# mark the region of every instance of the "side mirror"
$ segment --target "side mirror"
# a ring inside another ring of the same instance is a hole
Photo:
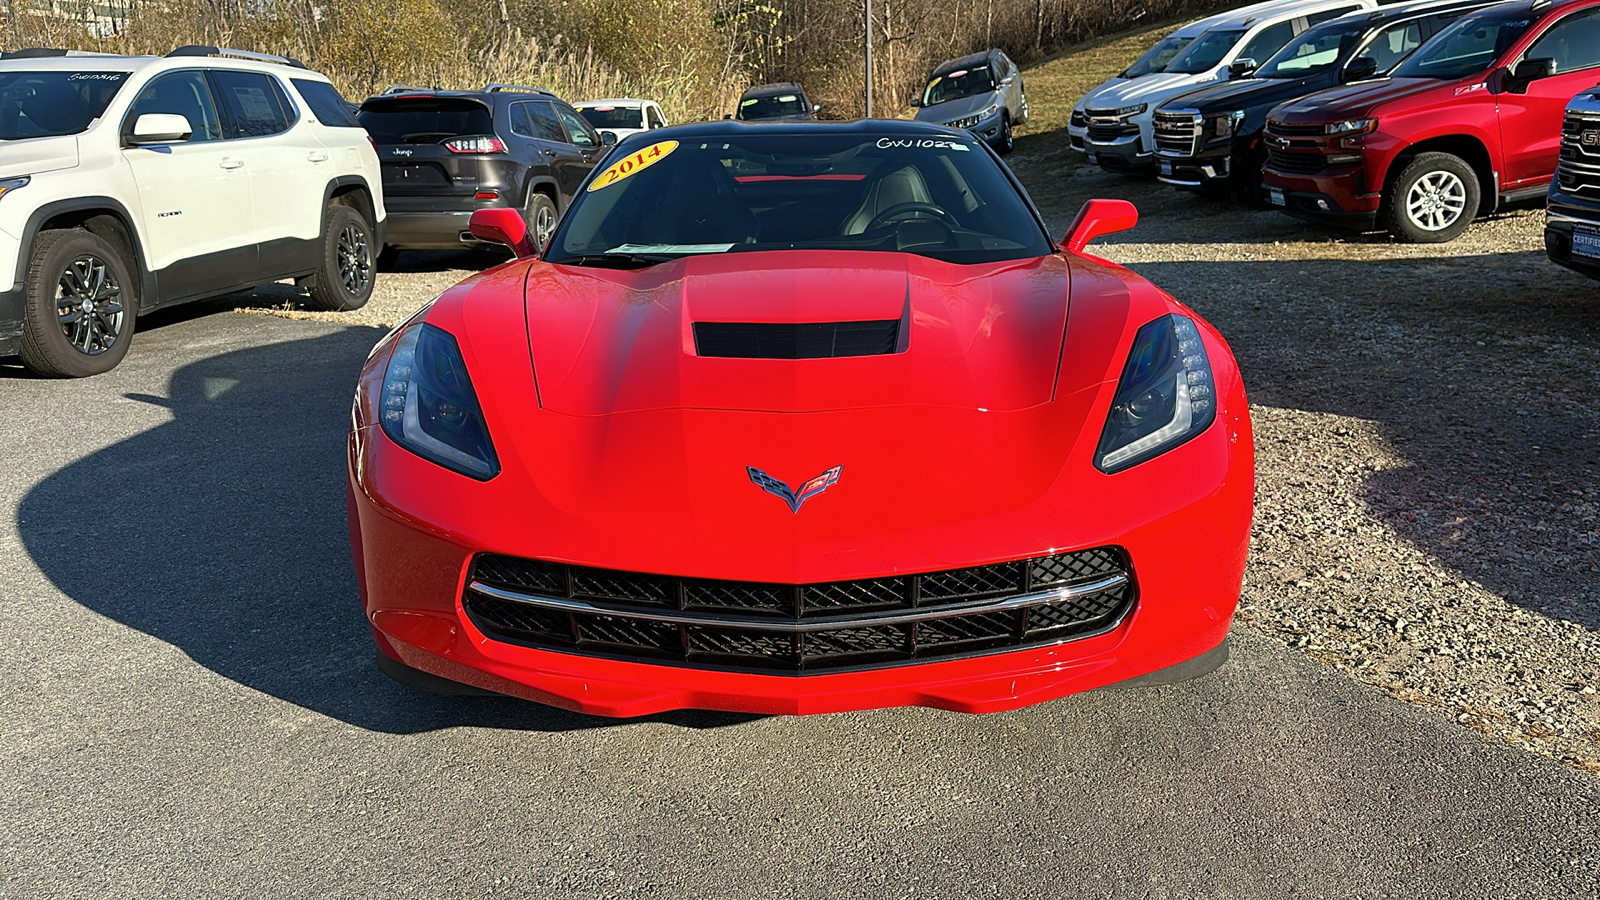
[[[821,111],[822,106],[819,104],[812,104],[812,113],[815,114]]]
[[[135,146],[181,142],[188,140],[193,133],[193,129],[185,116],[177,114],[162,114],[152,113],[139,116],[128,139],[129,144]]]
[[[1371,78],[1379,73],[1379,65],[1376,59],[1369,57],[1358,57],[1347,64],[1342,74],[1342,81],[1347,82],[1359,81]]]
[[[602,130],[600,134],[602,146],[608,146],[615,145],[618,141],[618,137],[613,131],[607,130]]]
[[[923,105],[922,101],[920,97],[913,97],[910,101],[909,105],[913,108],[919,108]]]
[[[474,237],[485,242],[502,244],[510,248],[518,259],[536,258],[540,248],[533,247],[524,219],[518,210],[507,208],[475,209],[469,220],[469,230]]]
[[[1258,62],[1251,58],[1241,58],[1234,61],[1229,65],[1228,72],[1230,79],[1237,79],[1249,76],[1259,68]]]
[[[1138,224],[1138,211],[1133,204],[1125,200],[1105,199],[1093,199],[1086,202],[1072,223],[1061,245],[1064,249],[1077,253],[1082,252],[1086,245],[1095,238],[1132,229]]]
[[[1556,74],[1556,65],[1554,60],[1550,58],[1531,58],[1522,60],[1511,72],[1506,85],[1507,90],[1514,93],[1524,93],[1531,82]]]
[[[1014,81],[1014,76],[1007,76],[1000,81],[1000,86],[1005,87],[1009,87]]]

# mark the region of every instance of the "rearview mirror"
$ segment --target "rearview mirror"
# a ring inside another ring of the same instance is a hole
[[[1074,253],[1081,253],[1086,245],[1095,238],[1132,229],[1138,224],[1138,211],[1133,204],[1125,200],[1105,199],[1091,199],[1085,203],[1071,225],[1060,246]]]
[[[1524,93],[1531,82],[1556,74],[1556,68],[1555,61],[1550,58],[1531,58],[1522,60],[1510,73],[1506,86],[1507,91],[1515,93]]]
[[[181,142],[188,140],[194,130],[185,116],[179,114],[161,113],[150,113],[139,116],[128,139],[129,144],[135,146]]]
[[[1259,64],[1255,59],[1249,58],[1242,58],[1236,60],[1229,65],[1228,72],[1230,79],[1237,79],[1247,77],[1253,73],[1259,68]]]
[[[1369,57],[1358,57],[1347,64],[1343,72],[1342,80],[1346,82],[1361,81],[1375,76],[1379,70],[1379,65],[1376,59]]]
[[[540,249],[533,246],[527,231],[527,225],[519,211],[508,208],[491,208],[474,210],[469,220],[469,232],[480,241],[505,245],[520,259],[536,258]]]

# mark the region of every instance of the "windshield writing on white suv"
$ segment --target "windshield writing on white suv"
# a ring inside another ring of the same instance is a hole
[[[1052,253],[1051,244],[1023,197],[990,155],[972,139],[936,134],[804,134],[787,130],[769,135],[728,134],[711,138],[653,141],[637,136],[621,144],[574,202],[552,240],[547,258],[556,263],[632,268],[686,255],[755,251],[811,250],[908,252],[961,264],[1036,257]]]
[[[1518,40],[1534,22],[1525,14],[1515,18],[1475,16],[1459,20],[1438,34],[1392,72],[1393,78],[1416,77],[1440,79],[1455,79],[1475,74],[1488,68]]]
[[[1242,30],[1212,30],[1203,34],[1169,64],[1164,71],[1171,73],[1196,74],[1208,71],[1216,67],[1231,49],[1236,45],[1246,32]]]
[[[0,141],[79,134],[103,114],[131,73],[125,71],[43,72],[0,72]]]

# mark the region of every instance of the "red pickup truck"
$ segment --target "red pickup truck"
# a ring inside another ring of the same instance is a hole
[[[1380,226],[1405,242],[1440,243],[1456,239],[1474,219],[1509,201],[1543,196],[1558,165],[1564,107],[1573,96],[1600,83],[1600,0],[1514,0],[1459,19],[1429,40],[1386,78],[1345,85],[1281,105],[1268,114],[1264,139],[1269,151],[1262,178],[1264,200],[1292,214],[1367,227]]]

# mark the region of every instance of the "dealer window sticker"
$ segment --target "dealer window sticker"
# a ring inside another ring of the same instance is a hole
[[[608,187],[654,164],[671,153],[680,145],[677,141],[664,141],[649,146],[611,165],[588,185],[587,191],[591,192]]]
[[[883,137],[876,141],[875,146],[879,149],[933,149],[954,150],[964,152],[971,152],[970,147],[962,143],[948,139],[934,138],[897,138]]]

